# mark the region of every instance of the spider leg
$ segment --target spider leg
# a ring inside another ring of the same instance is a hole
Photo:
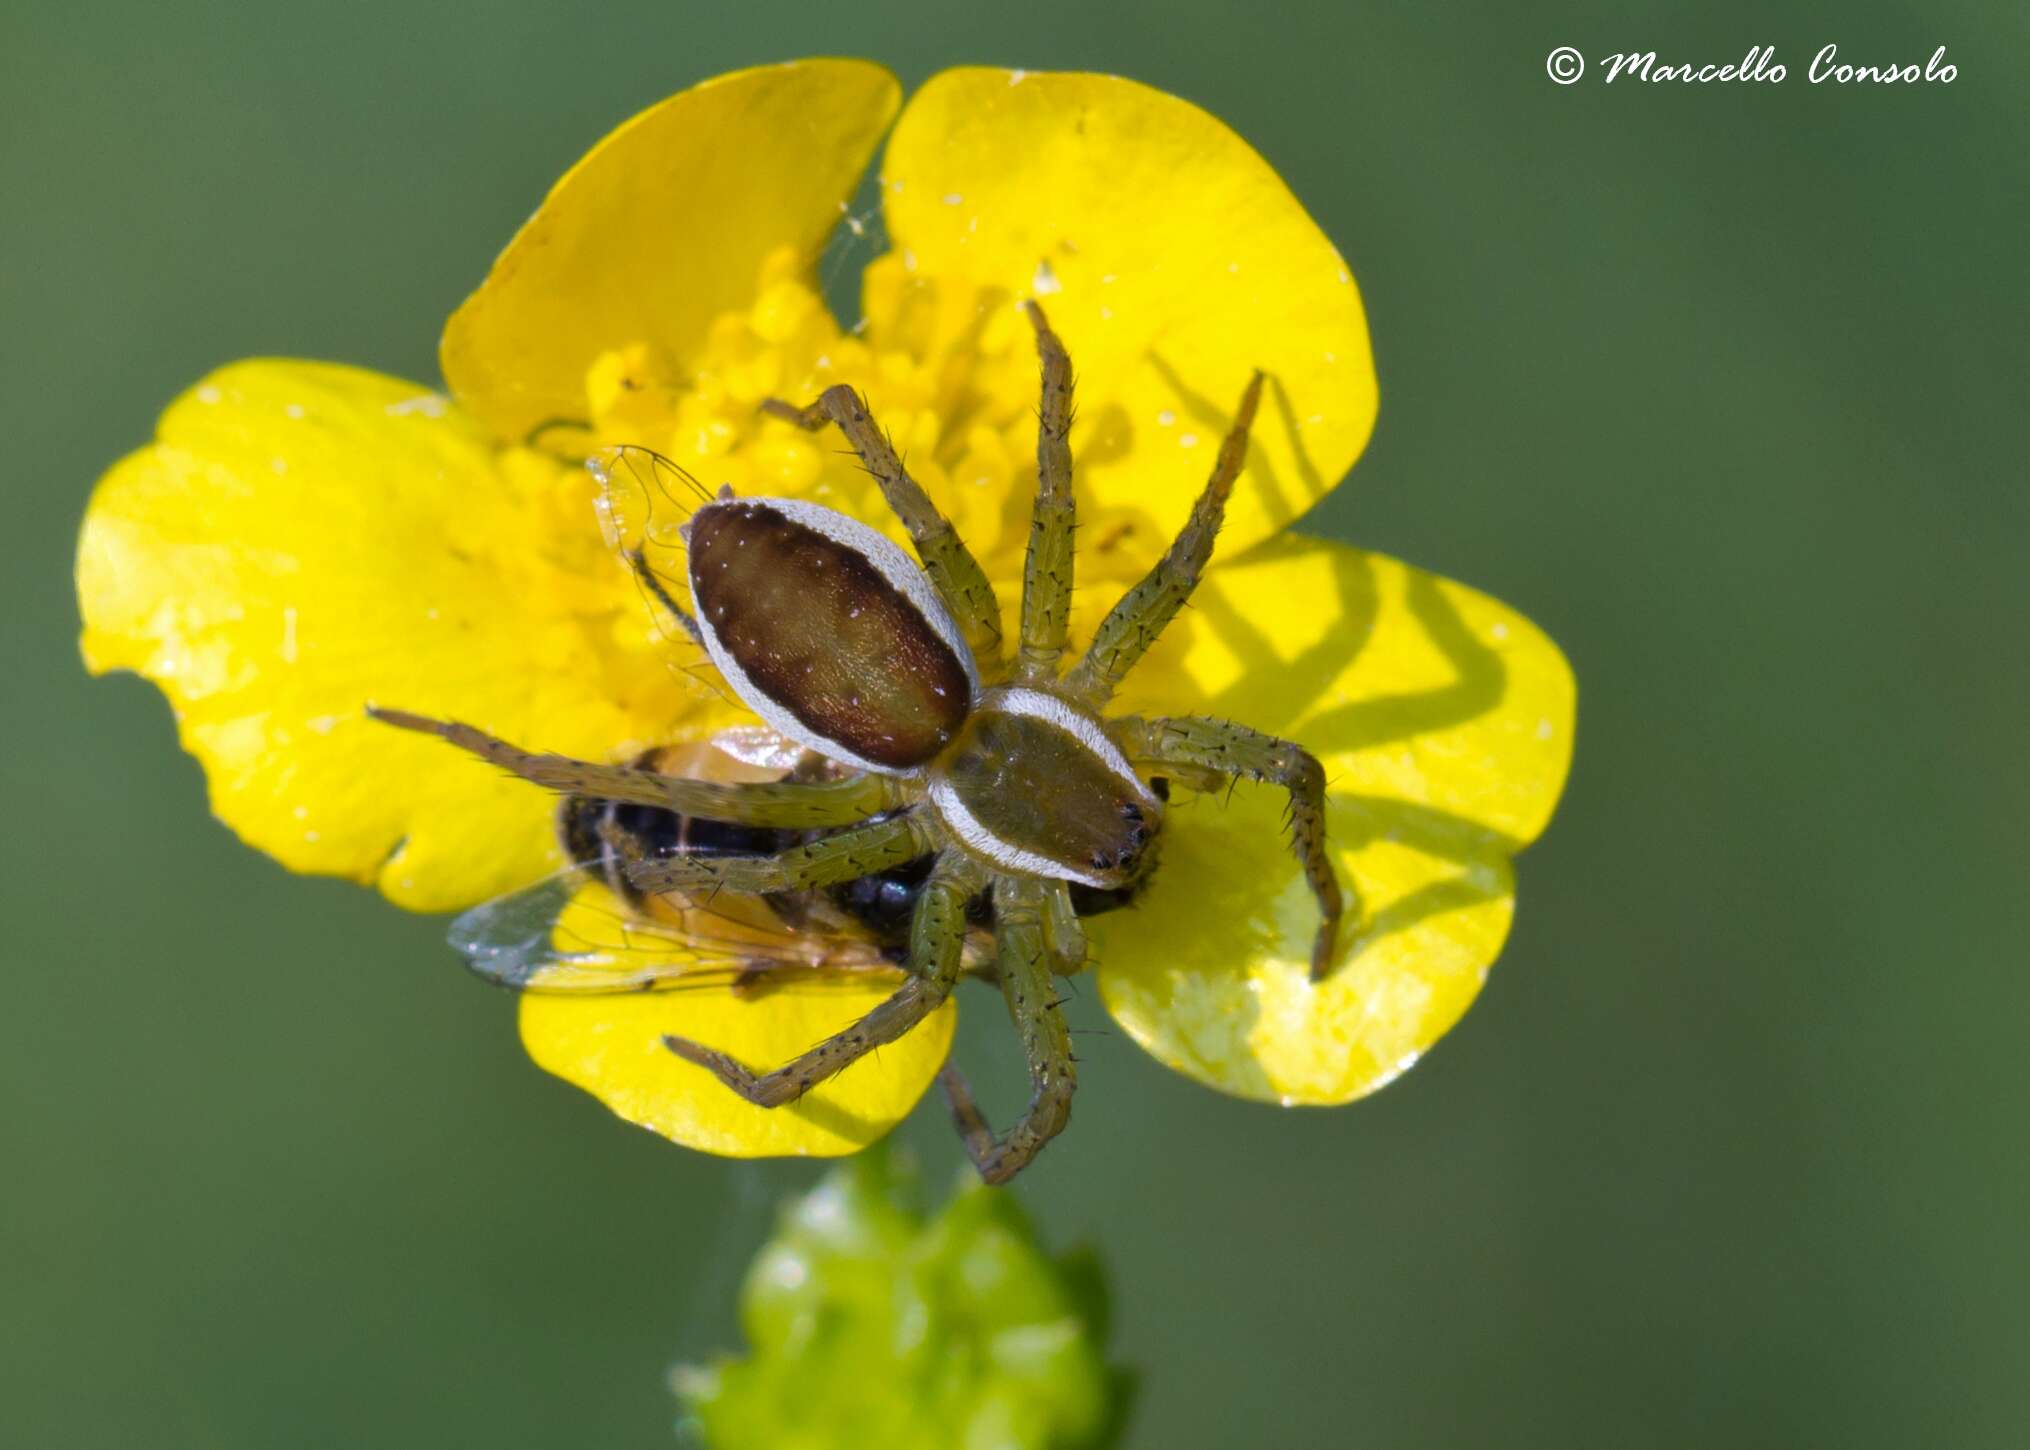
[[[1074,558],[1075,507],[1068,433],[1072,417],[1073,382],[1069,357],[1038,304],[1032,301],[1022,304],[1035,330],[1041,373],[1041,396],[1037,444],[1037,487],[1024,572],[1018,664],[1019,677],[1029,681],[1054,679],[1067,637],[1069,610],[1075,577]]]
[[[937,1080],[967,1153],[976,1166],[990,1156],[995,1146],[995,1137],[980,1108],[965,1077],[949,1059],[938,1073]]]
[[[1109,722],[1131,761],[1184,765],[1283,786],[1289,793],[1292,844],[1322,914],[1311,957],[1311,979],[1320,980],[1331,970],[1338,924],[1345,910],[1340,885],[1326,854],[1324,813],[1325,779],[1320,761],[1299,745],[1229,722],[1202,717],[1124,718]]]
[[[1053,959],[1055,972],[1070,977],[1084,968],[1087,954],[1086,937],[1072,900],[1068,883],[1060,879],[1046,883],[1043,901],[1045,939]]]
[[[700,781],[633,767],[596,764],[569,757],[528,752],[464,723],[431,719],[404,711],[368,706],[368,715],[382,723],[439,737],[536,784],[564,793],[655,807],[733,824],[806,828],[854,823],[900,803],[893,780],[867,773],[829,782],[726,783]]]
[[[1105,700],[1189,598],[1211,556],[1226,505],[1246,457],[1249,432],[1258,406],[1264,378],[1258,370],[1247,385],[1209,480],[1194,505],[1192,513],[1160,561],[1122,597],[1102,622],[1086,654],[1066,677],[1066,686],[1093,705]]]
[[[1052,953],[1046,937],[1042,884],[1026,878],[999,876],[994,889],[997,964],[1003,995],[1023,1041],[1032,1087],[1031,1099],[1023,1115],[1007,1133],[996,1140],[961,1076],[949,1063],[938,1078],[970,1157],[986,1183],[1004,1184],[1026,1165],[1067,1124],[1077,1076],[1069,1035],[1052,978]]]
[[[690,893],[723,889],[752,894],[791,891],[849,881],[899,866],[930,853],[937,845],[926,816],[907,811],[875,821],[865,822],[769,856],[672,856],[641,860],[627,865],[628,878],[638,889],[653,894],[675,891]]]
[[[777,398],[763,403],[762,411],[814,432],[829,422],[836,424],[879,485],[887,501],[908,532],[925,569],[983,671],[998,659],[1001,647],[1000,609],[984,572],[954,528],[905,469],[891,443],[873,419],[860,395],[844,384],[829,388],[804,409]]]
[[[912,921],[907,981],[891,996],[854,1023],[776,1070],[759,1075],[724,1053],[680,1037],[664,1036],[664,1045],[679,1057],[708,1069],[742,1098],[763,1107],[777,1107],[794,1099],[872,1051],[900,1038],[936,1010],[946,999],[959,975],[966,928],[966,903],[982,883],[977,869],[955,852],[941,855],[920,897]]]

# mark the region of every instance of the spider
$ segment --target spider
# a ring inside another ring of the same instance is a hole
[[[1104,715],[1110,695],[1188,599],[1208,562],[1244,457],[1265,379],[1258,370],[1247,384],[1209,479],[1163,558],[1111,608],[1084,653],[1065,667],[1074,570],[1070,358],[1040,307],[1026,302],[1042,371],[1035,495],[1014,653],[1005,659],[998,603],[978,562],[904,466],[856,391],[835,385],[806,407],[771,400],[764,409],[811,431],[837,426],[911,536],[917,560],[864,523],[807,501],[701,494],[682,529],[692,607],[655,591],[742,702],[778,733],[838,766],[833,778],[734,785],[528,752],[467,725],[374,708],[386,723],[435,734],[535,783],[579,797],[648,806],[734,826],[795,830],[797,844],[758,854],[633,855],[623,869],[643,894],[798,893],[877,876],[928,858],[929,874],[914,892],[900,987],[858,1021],[783,1065],[757,1069],[705,1044],[670,1035],[664,1044],[755,1105],[778,1107],[914,1028],[945,1001],[964,969],[969,913],[990,923],[993,971],[1024,1046],[1032,1095],[1019,1121],[997,1136],[952,1064],[938,1078],[970,1157],[987,1183],[1005,1183],[1067,1124],[1077,1070],[1053,978],[1081,970],[1087,949],[1071,889],[1128,892],[1148,877],[1164,818],[1163,780],[1269,782],[1289,792],[1292,841],[1321,914],[1310,958],[1314,980],[1329,970],[1344,900],[1324,846],[1324,772],[1301,745],[1218,719]]]

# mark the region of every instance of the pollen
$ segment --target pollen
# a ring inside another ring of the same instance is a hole
[[[803,404],[837,382],[861,390],[916,477],[994,574],[1017,573],[1027,528],[1018,505],[1033,482],[1033,361],[1017,298],[915,273],[893,252],[869,261],[863,283],[865,316],[846,327],[827,309],[814,278],[792,250],[780,249],[758,269],[751,304],[720,314],[705,328],[698,351],[682,361],[642,340],[603,352],[587,371],[585,389],[594,447],[638,445],[660,452],[691,472],[727,482],[737,496],[815,497],[851,516],[881,521],[888,517],[876,486],[852,459],[810,433],[759,411],[772,398]],[[952,417],[967,418],[963,430],[943,426]],[[1054,281],[1043,263],[1041,291]]]

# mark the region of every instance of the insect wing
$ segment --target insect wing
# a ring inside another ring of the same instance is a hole
[[[701,482],[674,461],[648,448],[630,445],[602,450],[588,459],[586,467],[600,487],[596,506],[602,532],[609,547],[665,603],[687,601],[690,595],[685,557],[685,527],[696,507],[710,501],[710,493]]]
[[[542,984],[548,989],[617,991],[645,986],[641,962],[629,963],[608,944],[589,939],[572,942],[563,928],[565,915],[575,901],[600,885],[588,871],[575,867],[515,893],[482,904],[453,919],[447,939],[478,976],[518,990]]]
[[[725,987],[764,973],[775,986],[790,978],[817,980],[892,966],[878,945],[869,938],[839,930],[791,929],[760,899],[722,891],[706,903],[674,895],[654,900],[653,914],[633,909],[589,869],[575,866],[523,890],[475,907],[453,920],[448,939],[474,972],[490,981],[520,991],[597,994],[689,987]]]

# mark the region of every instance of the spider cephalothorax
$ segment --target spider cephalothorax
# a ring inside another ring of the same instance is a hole
[[[682,531],[691,609],[656,591],[745,705],[830,768],[814,777],[732,784],[528,753],[468,726],[379,710],[390,723],[439,734],[536,782],[582,797],[779,834],[758,854],[687,850],[635,855],[620,866],[637,893],[694,900],[704,893],[793,894],[881,877],[908,882],[909,919],[902,985],[863,1019],[783,1066],[759,1073],[704,1044],[670,1036],[666,1045],[759,1106],[779,1106],[918,1024],[943,1002],[966,966],[969,922],[986,913],[995,976],[1024,1041],[1034,1091],[1021,1121],[997,1139],[949,1064],[940,1077],[970,1154],[988,1182],[1006,1181],[1064,1126],[1077,1073],[1052,978],[1084,966],[1080,912],[1130,893],[1151,868],[1165,812],[1161,778],[1265,780],[1289,790],[1294,845],[1321,910],[1312,973],[1329,969],[1343,899],[1323,847],[1324,780],[1318,761],[1298,745],[1215,719],[1104,716],[1111,692],[1187,599],[1206,564],[1242,462],[1263,379],[1249,381],[1211,477],[1166,555],[1111,609],[1084,655],[1062,669],[1073,575],[1069,359],[1038,307],[1028,304],[1042,364],[1037,490],[1015,652],[1005,658],[997,604],[977,561],[913,480],[852,389],[834,386],[806,409],[772,402],[768,410],[810,428],[839,426],[914,540],[917,560],[865,524],[804,500],[699,496]]]

